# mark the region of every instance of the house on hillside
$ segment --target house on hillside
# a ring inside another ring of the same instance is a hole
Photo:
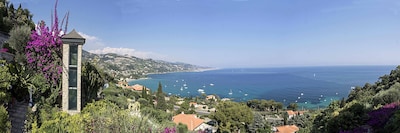
[[[214,100],[216,103],[217,99],[215,95],[208,95],[207,97],[206,95],[206,100]]]
[[[213,127],[209,125],[205,123],[204,124],[204,120],[199,118],[194,114],[184,114],[183,112],[180,114],[176,115],[172,117],[173,122],[177,124],[181,123],[187,125],[189,131],[197,131],[201,130],[202,131],[207,130],[211,130],[212,128]]]
[[[274,127],[273,130],[275,133],[295,133],[300,130],[299,129],[296,125],[286,125],[282,126]]]
[[[199,105],[195,102],[190,102],[189,105],[189,107],[192,107],[197,108],[198,106]]]
[[[303,115],[304,113],[304,111],[299,111],[287,110],[288,118],[289,119],[293,118],[294,116]]]

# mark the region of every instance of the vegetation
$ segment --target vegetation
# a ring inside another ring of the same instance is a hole
[[[397,121],[398,119],[395,112],[399,111],[400,92],[400,65],[394,70],[392,70],[390,74],[382,76],[375,84],[366,84],[362,87],[357,87],[351,91],[347,99],[348,100],[335,101],[333,102],[315,118],[311,132],[363,132],[369,130],[376,132],[394,132],[398,131],[398,126],[393,126],[393,121]]]
[[[221,132],[236,132],[240,130],[244,132],[248,129],[248,125],[253,122],[253,120],[254,116],[250,108],[243,104],[229,101],[225,101],[227,102],[222,102],[216,107],[217,111],[213,114],[212,118],[216,120],[218,123],[219,129],[217,129]]]
[[[400,132],[400,86],[400,65],[388,75],[382,76],[376,83],[354,88],[350,93],[348,97],[338,101],[333,101],[326,109],[319,111],[310,111],[302,115],[297,115],[291,118],[286,113],[282,103],[271,100],[252,100],[242,103],[229,101],[223,102],[217,102],[213,100],[205,100],[205,95],[186,99],[175,112],[173,111],[177,98],[171,96],[167,101],[160,82],[157,91],[152,92],[144,87],[142,92],[138,92],[116,86],[114,80],[123,70],[134,74],[133,78],[138,78],[148,73],[156,73],[193,70],[199,67],[178,63],[169,63],[150,60],[141,60],[136,58],[110,54],[102,55],[93,55],[86,53],[87,58],[82,67],[82,104],[83,108],[81,113],[73,115],[60,111],[60,76],[62,72],[61,61],[61,33],[67,31],[62,29],[59,23],[56,10],[54,14],[54,21],[49,28],[42,20],[35,28],[30,11],[19,6],[16,10],[13,4],[5,0],[0,0],[0,31],[10,35],[9,40],[4,46],[7,50],[2,49],[15,55],[14,61],[8,62],[0,59],[0,132],[10,132],[11,125],[7,109],[14,99],[21,101],[27,100],[28,90],[32,91],[33,102],[34,106],[29,111],[26,127],[29,132],[166,132],[187,132],[187,125],[181,124],[177,125],[171,122],[172,115],[183,112],[187,114],[196,113],[195,108],[190,106],[190,102],[206,104],[212,107],[216,106],[216,110],[208,116],[217,122],[218,132],[271,132],[272,126],[287,125],[295,125],[300,128],[299,133],[314,132],[334,133],[341,132],[363,132],[367,131],[380,132]],[[116,58],[139,62],[138,64],[122,65],[127,68],[121,68],[107,62],[112,62]],[[140,113],[128,108],[132,102],[127,99],[132,99],[140,103]],[[298,104],[292,103],[287,106],[287,110],[298,110]],[[266,117],[277,118],[272,121],[267,121]],[[102,62],[103,66],[99,66],[97,62]]]

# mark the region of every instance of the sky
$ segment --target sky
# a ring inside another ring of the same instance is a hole
[[[202,66],[219,67],[265,67],[355,65],[400,65],[400,1],[396,0],[261,0],[59,0],[57,9],[60,19],[69,11],[68,32],[74,29],[87,39],[83,49],[95,53],[114,53],[174,62],[183,62]],[[9,0],[16,5],[22,3],[22,7],[30,10],[36,23],[43,19],[47,24],[51,24],[51,14],[54,9],[55,0]]]

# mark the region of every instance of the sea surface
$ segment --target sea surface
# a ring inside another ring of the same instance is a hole
[[[200,72],[185,72],[161,74],[155,74],[149,75],[147,79],[134,80],[129,82],[130,85],[139,84],[143,85],[149,88],[153,91],[157,90],[160,81],[164,92],[169,95],[188,96],[199,96],[203,93],[207,94],[215,94],[223,98],[230,98],[236,101],[244,101],[254,99],[264,99],[268,100],[272,99],[283,103],[287,105],[290,103],[297,103],[300,108],[310,109],[323,108],[327,106],[333,100],[338,100],[344,97],[347,97],[352,87],[358,86],[362,86],[367,82],[373,84],[382,76],[386,74],[390,74],[390,71],[396,68],[396,66],[329,66],[325,67],[293,67],[271,68],[247,68],[223,69]]]

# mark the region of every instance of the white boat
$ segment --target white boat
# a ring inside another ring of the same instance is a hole
[[[181,87],[180,90],[183,91],[183,87]]]
[[[210,86],[214,86],[213,82],[212,84],[211,82]]]
[[[230,91],[228,94],[231,95],[233,94],[231,88]]]
[[[198,89],[198,92],[204,92],[204,90],[202,89]]]
[[[185,87],[188,85],[186,83],[182,85]]]
[[[248,96],[248,94],[245,94],[245,96]]]
[[[301,94],[302,97],[304,95],[302,91]]]

